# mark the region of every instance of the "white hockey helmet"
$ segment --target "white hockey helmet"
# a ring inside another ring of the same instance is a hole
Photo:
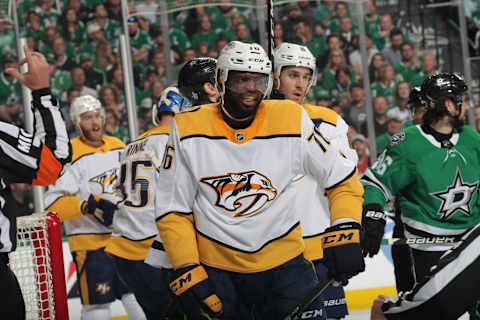
[[[264,74],[268,76],[267,81],[267,85],[263,97],[268,96],[272,88],[273,83],[272,70],[272,64],[263,48],[258,43],[245,43],[238,41],[230,41],[222,50],[217,60],[216,73],[216,77],[218,80],[217,89],[222,99],[225,92],[225,84],[228,79],[229,71],[236,71],[258,73]]]
[[[307,88],[306,93],[310,88],[310,87],[315,85],[317,79],[316,62],[315,58],[308,48],[304,46],[296,44],[283,42],[279,47],[275,49],[273,53],[275,70],[274,71],[274,77],[277,81],[276,89],[279,89],[280,85],[280,76],[283,68],[288,66],[301,67],[309,68],[312,72],[312,77],[310,82]]]
[[[99,111],[102,118],[105,122],[106,115],[105,117],[105,111],[100,101],[96,98],[90,95],[84,95],[78,97],[74,99],[70,107],[70,116],[72,123],[80,123],[80,116],[84,113],[91,111]]]

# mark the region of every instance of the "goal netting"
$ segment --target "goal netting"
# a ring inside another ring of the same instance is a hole
[[[21,217],[17,218],[17,249],[10,254],[10,266],[18,279],[25,302],[27,320],[48,319],[68,319],[65,279],[64,273],[62,243],[59,217],[54,213],[37,213],[30,216]]]

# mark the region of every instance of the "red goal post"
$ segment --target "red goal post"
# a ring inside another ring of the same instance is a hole
[[[26,307],[26,319],[37,320],[35,319],[68,320],[68,310],[62,247],[61,224],[57,214],[49,212],[47,213],[38,213],[17,218],[17,249],[10,254],[10,267],[16,275],[20,284]]]

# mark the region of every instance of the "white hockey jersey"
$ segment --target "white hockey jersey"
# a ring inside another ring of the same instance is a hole
[[[176,115],[165,151],[161,171],[157,177],[156,212],[158,230],[169,259],[175,269],[189,263],[200,263],[221,269],[244,273],[259,272],[273,268],[295,257],[304,251],[304,247],[293,179],[301,175],[312,175],[326,191],[332,203],[331,212],[333,219],[346,218],[360,219],[363,188],[356,177],[356,167],[354,163],[341,156],[338,150],[322,137],[304,110],[292,101],[267,100],[261,103],[254,120],[248,128],[236,130],[228,126],[223,120],[218,104],[205,105],[196,110]]]
[[[73,156],[72,161],[65,169],[63,174],[57,181],[55,185],[50,186],[45,196],[46,210],[57,212],[64,225],[71,251],[88,250],[95,250],[105,246],[112,230],[102,225],[93,218],[82,215],[80,208],[82,201],[87,200],[90,194],[94,194],[115,203],[120,199],[115,191],[118,184],[119,164],[120,156],[125,145],[117,137],[103,136],[104,144],[98,148],[92,147],[82,142],[79,137],[71,140]]]
[[[144,260],[158,231],[155,224],[154,201],[155,192],[154,177],[156,171],[152,159],[152,155],[161,161],[170,130],[170,126],[158,126],[149,130],[127,145],[121,156],[121,176],[120,180],[125,197],[114,217],[112,235],[107,244],[106,251],[114,255],[130,260]]]
[[[323,258],[323,252],[321,242],[322,238],[321,235],[327,227],[331,225],[331,219],[328,199],[325,195],[325,191],[312,176],[304,176],[296,179],[294,184],[297,189],[297,207],[301,214],[301,220],[302,232],[305,243],[305,257],[310,260],[317,260]],[[355,163],[359,162],[355,150],[350,148],[347,136],[348,126],[344,120],[334,111],[328,108],[307,104],[302,105],[312,120],[314,124],[325,138],[338,148],[341,153],[348,159]],[[359,224],[362,221],[358,220]]]

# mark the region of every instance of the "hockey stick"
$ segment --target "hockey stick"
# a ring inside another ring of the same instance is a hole
[[[449,237],[445,236],[441,236],[439,237],[435,237],[413,238],[386,238],[382,239],[381,244],[384,245],[411,245],[415,244],[426,245],[432,245],[451,244],[459,242],[462,238],[458,236],[453,236]]]
[[[283,320],[297,320],[301,319],[301,316],[305,309],[310,306],[312,302],[320,296],[329,285],[335,283],[334,279],[325,279],[317,284],[307,295]]]
[[[272,66],[272,70],[274,70],[274,59],[273,55],[274,45],[274,21],[273,4],[273,0],[268,0],[267,2],[268,18],[267,23],[267,27],[269,31],[268,44],[268,56],[271,61]]]

